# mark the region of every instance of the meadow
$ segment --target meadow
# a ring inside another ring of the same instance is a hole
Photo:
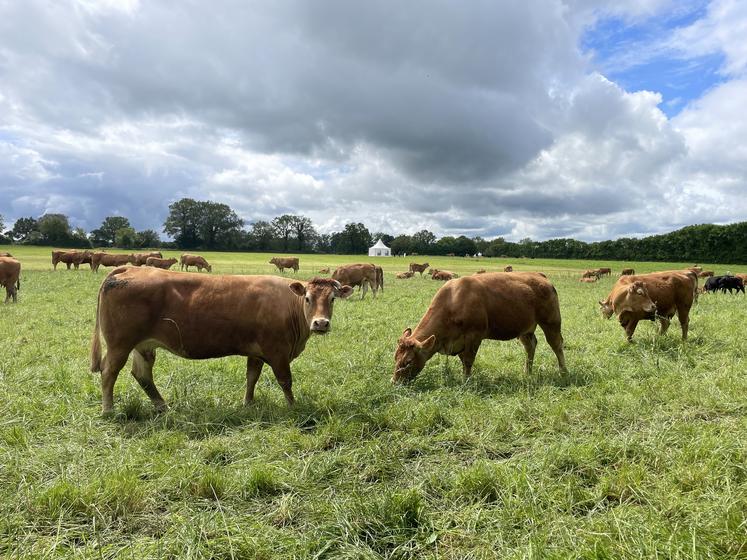
[[[289,409],[271,372],[265,366],[251,407],[242,407],[246,361],[239,357],[202,361],[183,360],[160,350],[154,379],[172,409],[158,416],[126,367],[115,386],[115,413],[102,417],[99,375],[89,373],[89,346],[94,323],[97,290],[106,272],[51,270],[50,248],[3,247],[23,262],[19,303],[0,306],[0,556],[10,558],[650,558],[747,558],[747,349],[744,324],[747,301],[743,295],[703,295],[691,312],[689,341],[682,343],[676,318],[666,336],[657,336],[653,323],[641,323],[630,345],[617,321],[601,319],[596,301],[605,297],[623,266],[641,272],[679,268],[695,263],[640,263],[414,257],[465,275],[480,269],[544,270],[559,291],[569,373],[563,375],[541,333],[532,376],[523,374],[524,350],[518,341],[482,343],[471,379],[464,381],[457,357],[435,356],[412,385],[391,385],[395,343],[405,327],[415,327],[441,283],[426,277],[395,281],[394,272],[406,270],[411,258],[375,259],[385,268],[386,290],[376,299],[356,295],[336,305],[330,335],[311,338],[303,354],[291,364],[297,405]],[[275,273],[267,254],[204,253],[216,274]],[[374,259],[358,256],[301,255],[300,279],[312,278],[319,268]],[[614,276],[589,285],[577,282],[582,269],[610,265]],[[747,267],[700,264],[721,273]]]

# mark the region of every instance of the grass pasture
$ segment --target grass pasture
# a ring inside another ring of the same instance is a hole
[[[693,307],[689,342],[682,344],[677,319],[662,338],[651,323],[641,323],[631,345],[615,320],[602,320],[596,301],[606,296],[616,276],[588,285],[576,281],[584,268],[609,265],[616,272],[628,265],[642,272],[682,267],[693,263],[626,263],[414,257],[462,274],[512,264],[515,270],[544,270],[559,290],[569,374],[560,375],[552,352],[540,333],[533,376],[523,375],[524,350],[518,342],[483,342],[470,381],[463,381],[458,357],[435,356],[411,386],[390,385],[395,343],[405,326],[414,327],[441,283],[427,277],[396,281],[393,272],[405,270],[410,258],[378,259],[386,271],[386,291],[377,299],[353,297],[336,305],[331,334],[310,339],[304,353],[292,363],[296,407],[288,408],[270,370],[265,366],[252,407],[244,408],[245,361],[238,357],[204,361],[187,361],[159,351],[154,377],[172,410],[158,416],[126,367],[115,386],[115,414],[101,417],[99,375],[87,372],[97,290],[106,272],[51,270],[49,248],[2,247],[24,263],[18,305],[0,305],[0,557],[14,558],[572,558],[747,558],[747,355],[744,296],[707,295]],[[205,253],[215,273],[273,273],[269,255]],[[320,268],[370,259],[355,257],[302,255],[299,278],[310,278]],[[717,274],[742,268],[715,265]]]

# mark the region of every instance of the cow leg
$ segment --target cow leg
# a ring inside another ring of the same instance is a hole
[[[247,370],[246,374],[247,382],[244,401],[244,405],[247,406],[254,400],[254,392],[256,384],[260,376],[264,363],[261,359],[252,357],[247,357]]]
[[[682,337],[683,341],[688,339],[687,338],[689,326],[689,309],[683,307],[677,308],[678,319],[680,323],[682,332]]]
[[[126,363],[129,353],[114,353],[109,350],[103,361],[104,367],[101,373],[102,393],[102,413],[105,414],[111,412],[113,408],[113,389],[119,373]]]
[[[463,366],[463,374],[466,380],[471,376],[472,369],[480,344],[480,340],[475,344],[467,344],[464,350],[458,354]]]
[[[361,294],[361,299],[362,301],[365,297],[368,287],[368,282],[364,280],[361,284],[361,289],[362,287]]]
[[[277,381],[282,389],[286,400],[289,406],[294,405],[294,399],[292,391],[292,381],[290,365],[286,360],[282,360],[270,364]]]
[[[69,269],[70,271],[71,265],[71,263],[67,262],[68,263],[65,263],[68,271]]]
[[[519,338],[525,349],[527,354],[525,365],[525,374],[527,375],[531,374],[535,352],[537,344],[537,339],[534,332],[522,334]]]
[[[168,406],[159,392],[153,380],[153,367],[156,357],[155,350],[135,350],[133,353],[133,359],[132,374],[150,399],[157,412],[164,412],[168,410]]]
[[[541,324],[546,340],[554,352],[558,361],[559,367],[561,372],[566,373],[567,371],[564,354],[564,341],[560,330],[560,326],[542,326]]]
[[[628,342],[632,342],[632,338],[638,324],[638,320],[631,319],[623,326],[625,330],[627,337]]]
[[[670,319],[666,317],[659,316],[658,318],[660,322],[660,329],[659,333],[660,335],[664,335],[667,331],[670,325]]]

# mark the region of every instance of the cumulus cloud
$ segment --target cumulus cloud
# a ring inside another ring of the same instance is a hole
[[[307,214],[324,231],[338,229],[351,219],[394,232],[428,228],[440,234],[501,235],[512,237],[570,235],[589,239],[662,230],[697,221],[745,219],[744,208],[727,203],[731,190],[745,178],[744,157],[724,150],[744,128],[727,111],[745,91],[738,79],[708,94],[671,122],[660,110],[661,96],[649,91],[628,92],[595,71],[578,45],[582,31],[600,17],[646,18],[672,7],[672,2],[566,0],[542,3],[477,1],[469,6],[446,0],[383,1],[358,5],[344,0],[207,3],[68,0],[61,2],[0,2],[0,187],[6,220],[53,210],[69,213],[74,224],[92,228],[111,212],[127,215],[137,227],[160,228],[170,202],[184,196],[228,202],[247,222],[289,212]],[[733,30],[734,5],[716,1],[703,20],[671,35],[671,44],[693,43],[693,57],[705,49],[726,51],[731,75],[743,63]]]

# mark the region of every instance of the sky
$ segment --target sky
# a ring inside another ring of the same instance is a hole
[[[72,225],[93,230],[108,215],[126,215],[137,229],[161,229],[170,203],[184,197],[228,203],[248,224],[288,213],[308,215],[320,232],[340,231],[347,222],[362,221],[373,231],[411,233],[426,228],[439,235],[502,236],[508,239],[570,237],[589,241],[664,232],[695,223],[747,221],[747,3],[743,0],[471,0],[380,0],[364,3],[341,0],[212,0],[0,0],[0,209],[7,226],[20,217],[55,212],[68,214]]]

